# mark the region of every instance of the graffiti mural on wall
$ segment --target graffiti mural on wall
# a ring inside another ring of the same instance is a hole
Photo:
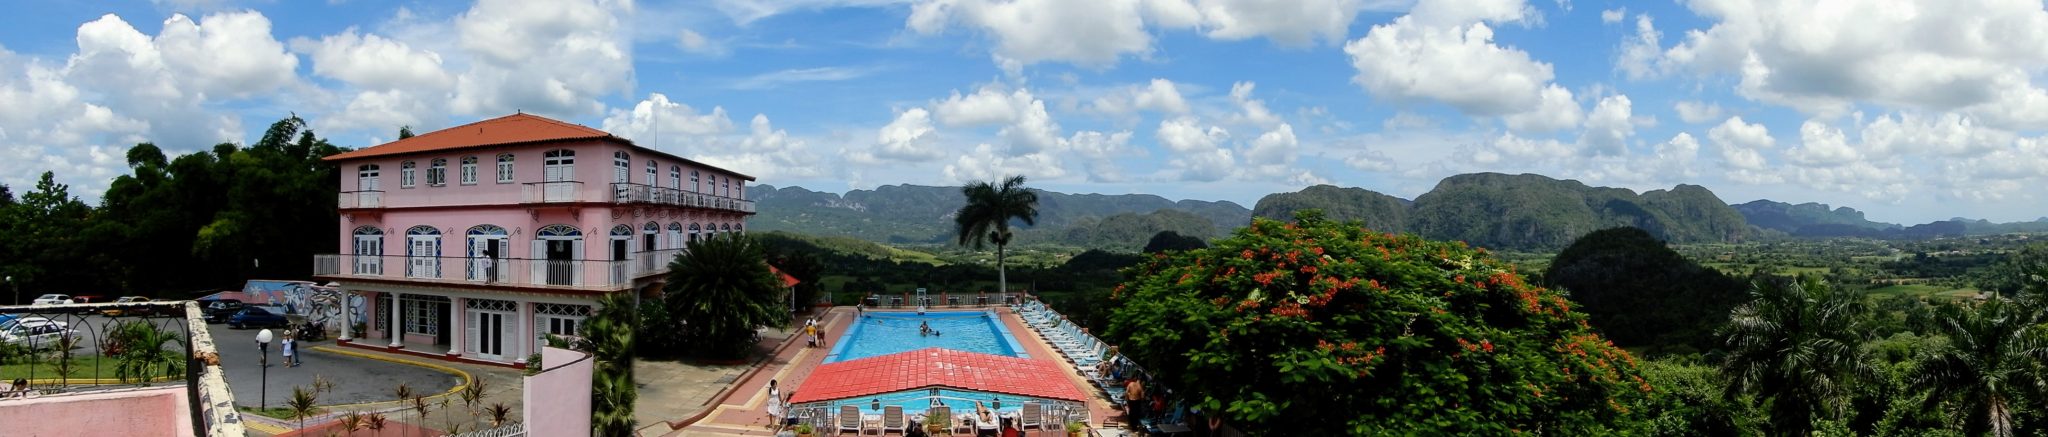
[[[304,317],[307,323],[325,327],[337,332],[348,327],[341,325],[344,320],[365,320],[366,302],[361,296],[345,296],[338,288],[322,286],[309,281],[251,280],[246,282],[239,296],[234,296],[235,292],[226,292],[215,295],[219,298],[237,299],[252,304],[282,305],[288,314]],[[348,311],[352,318],[346,319],[342,317],[343,311]]]

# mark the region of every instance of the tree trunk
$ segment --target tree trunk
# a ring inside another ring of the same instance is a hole
[[[999,300],[1006,301],[1007,297],[1007,288],[1005,258],[1005,244],[998,244],[999,291]]]

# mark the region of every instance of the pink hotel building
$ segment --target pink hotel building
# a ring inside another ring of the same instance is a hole
[[[615,293],[658,294],[670,260],[690,241],[721,233],[742,232],[755,206],[743,196],[748,176],[643,147],[599,130],[527,114],[517,114],[446,129],[325,158],[341,169],[339,254],[315,255],[315,277],[338,283],[356,311],[345,311],[342,344],[498,364],[523,365],[549,334],[574,336],[599,297]],[[366,328],[359,339],[347,328],[359,322]]]

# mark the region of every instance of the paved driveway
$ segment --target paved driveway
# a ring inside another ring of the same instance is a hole
[[[393,389],[400,383],[408,384],[418,396],[438,394],[461,383],[461,377],[428,368],[312,350],[314,346],[334,346],[332,340],[317,342],[300,342],[301,366],[283,367],[277,339],[273,339],[269,352],[268,389],[267,404],[273,407],[280,406],[290,397],[293,385],[311,388],[315,376],[320,375],[334,382],[334,390],[319,397],[319,405],[330,405],[395,400]],[[254,338],[260,329],[231,330],[224,324],[211,324],[209,329],[221,356],[223,368],[238,405],[257,406],[263,385],[263,368],[259,365],[260,353]],[[273,335],[281,337],[282,329],[273,329]],[[415,358],[422,361],[431,359]]]

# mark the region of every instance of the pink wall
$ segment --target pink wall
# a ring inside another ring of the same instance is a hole
[[[655,222],[663,229],[658,236],[660,249],[672,247],[666,230],[671,223],[680,223],[685,229],[692,223],[706,226],[745,225],[745,217],[737,213],[711,213],[699,211],[680,217],[676,214],[647,214],[636,217],[636,207],[584,207],[572,215],[566,208],[544,208],[537,216],[521,205],[508,205],[453,209],[404,210],[386,211],[381,217],[365,214],[341,222],[338,234],[340,253],[354,253],[354,230],[364,226],[376,227],[384,232],[384,254],[388,256],[406,255],[406,233],[411,227],[423,225],[434,227],[442,232],[442,257],[467,257],[467,230],[474,226],[488,224],[504,228],[509,233],[510,253],[502,256],[518,259],[542,259],[545,255],[532,253],[532,244],[539,228],[560,224],[574,226],[582,232],[585,245],[582,259],[609,260],[610,231],[614,226],[624,225],[633,230],[634,240],[629,247],[629,251],[641,251],[642,227],[648,222]],[[613,218],[615,209],[619,218]]]
[[[545,346],[542,351],[542,363],[546,369],[541,373],[524,378],[522,416],[526,422],[527,435],[535,436],[588,436],[591,431],[591,415],[592,378],[594,362],[581,352]]]
[[[186,401],[186,386],[169,387],[100,393],[45,396],[38,398],[0,402],[0,434],[28,436],[114,435],[165,436],[192,434],[191,412]]]
[[[447,152],[376,157],[338,162],[341,192],[362,191],[358,178],[360,165],[371,164],[379,165],[379,190],[383,191],[382,202],[385,207],[516,204],[524,197],[525,184],[543,181],[544,151],[568,148],[576,152],[572,180],[583,182],[578,198],[599,201],[609,199],[610,183],[614,182],[613,152],[625,151],[630,155],[629,182],[644,185],[646,162],[651,159],[658,163],[656,186],[672,188],[668,177],[670,168],[678,165],[682,166],[681,189],[686,192],[698,192],[689,181],[690,171],[698,171],[703,182],[703,193],[739,198],[745,182],[733,173],[708,166],[684,161],[605,141],[580,142],[480,148]],[[447,159],[447,183],[443,186],[429,186],[426,174],[432,159]],[[512,153],[514,157],[513,182],[497,183],[496,158],[501,153]],[[461,159],[470,156],[478,158],[477,179],[475,185],[462,185],[461,180]],[[405,160],[415,162],[414,187],[405,189],[402,184],[402,164]],[[734,188],[729,192],[711,187],[709,181],[712,175],[733,179]]]

